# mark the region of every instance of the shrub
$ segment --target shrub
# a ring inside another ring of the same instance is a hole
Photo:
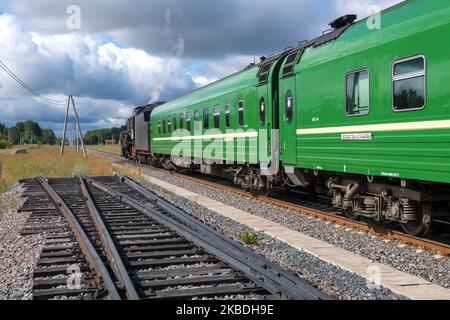
[[[10,147],[10,143],[9,142],[4,140],[0,140],[0,149],[5,149],[9,147]]]

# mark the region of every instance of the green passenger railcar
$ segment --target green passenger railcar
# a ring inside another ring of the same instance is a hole
[[[296,144],[288,152],[285,163],[303,168],[375,176],[432,181],[450,183],[450,71],[450,42],[445,40],[450,33],[450,6],[448,1],[442,0],[427,1],[415,0],[382,13],[380,30],[369,29],[365,20],[353,25],[336,40],[317,48],[308,48],[295,68],[295,80],[285,79],[282,85],[289,89],[288,80],[295,93],[295,121],[290,125],[296,129]],[[284,135],[288,140],[291,132],[289,127]]]
[[[450,31],[450,3],[444,0],[411,0],[384,11],[379,18],[378,26],[374,25],[372,20],[363,20],[348,27],[338,38],[319,47],[308,47],[301,51],[292,75],[280,79],[280,104],[287,105],[289,95],[293,94],[294,115],[291,121],[283,121],[281,135],[283,147],[281,160],[285,166],[311,170],[333,195],[334,205],[345,209],[352,218],[364,216],[380,220],[384,219],[401,221],[406,231],[418,235],[428,228],[432,215],[437,216],[447,211],[449,198],[447,185],[450,181],[450,90],[448,86],[450,75],[446,70],[450,68],[450,43],[444,40]],[[427,181],[435,183],[432,189]]]
[[[314,192],[331,194],[333,205],[344,210],[350,218],[368,217],[377,220],[399,221],[407,233],[420,234],[427,231],[433,217],[448,215],[450,199],[450,65],[450,43],[446,40],[450,32],[450,3],[446,0],[409,0],[384,11],[379,15],[354,23],[355,15],[344,16],[331,23],[332,30],[316,39],[301,44],[278,55],[262,59],[258,65],[251,65],[244,70],[156,108],[151,114],[150,129],[150,153],[142,156],[167,168],[181,167],[198,168],[209,174],[229,174],[246,189],[271,189],[275,186],[304,187]]]

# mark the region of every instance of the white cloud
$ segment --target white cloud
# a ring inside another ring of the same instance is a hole
[[[217,78],[209,78],[205,76],[199,75],[191,75],[194,82],[197,86],[198,87],[202,87],[211,83],[217,80]]]
[[[404,1],[402,0],[336,0],[334,3],[335,12],[337,12],[338,16],[349,14],[357,14],[359,19],[365,18],[373,14],[373,8],[378,7],[380,11],[399,3]]]
[[[2,50],[2,61],[24,81],[42,94],[61,100],[66,95],[72,93],[77,97],[81,117],[92,123],[92,119],[104,119],[105,123],[117,125],[130,115],[132,110],[131,105],[143,104],[160,99],[172,98],[196,86],[192,78],[185,74],[186,63],[179,58],[153,56],[142,50],[133,48],[122,48],[111,42],[106,42],[99,35],[77,34],[48,35],[34,32],[27,32],[14,16],[4,13],[0,18],[0,46]],[[0,121],[31,119],[45,121],[42,116],[57,113],[61,116],[61,110],[38,103],[4,72],[0,72],[0,82],[2,86],[0,92]],[[50,116],[47,122],[55,122],[54,117]]]
[[[2,60],[27,83],[41,93],[56,100],[63,100],[68,93],[75,96],[82,122],[85,126],[98,125],[119,125],[130,115],[134,105],[173,98],[196,87],[203,86],[239,70],[253,61],[253,57],[236,55],[229,55],[223,60],[208,61],[192,74],[187,71],[190,67],[186,60],[176,57],[164,57],[152,55],[142,50],[133,48],[123,48],[111,42],[106,42],[100,35],[70,33],[66,34],[49,35],[37,32],[27,32],[14,16],[4,13],[0,18],[0,46],[4,48]],[[0,92],[1,109],[0,121],[12,122],[29,119],[52,124],[57,131],[64,117],[64,106],[56,107],[43,104],[30,95],[4,73],[0,73],[0,81],[4,87]]]
[[[238,71],[243,69],[251,63],[260,61],[258,60],[260,59],[252,56],[238,55],[227,55],[224,59],[220,60],[215,60],[209,61],[200,68],[196,74],[191,75],[193,80],[197,85],[199,87],[206,85],[225,77]]]
[[[3,61],[19,74],[23,78],[30,81],[46,93],[72,93],[99,98],[107,98],[111,96],[119,100],[136,100],[142,103],[161,98],[163,92],[172,92],[183,91],[193,86],[192,78],[186,77],[179,77],[186,65],[182,60],[176,58],[152,56],[142,50],[131,48],[122,48],[110,42],[106,43],[99,36],[78,34],[48,35],[31,32],[29,33],[22,31],[20,25],[13,16],[6,14],[0,16],[0,45],[4,51]],[[7,79],[2,75],[3,83]],[[8,87],[14,89],[11,83]]]

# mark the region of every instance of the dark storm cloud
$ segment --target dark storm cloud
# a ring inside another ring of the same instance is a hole
[[[325,26],[334,15],[333,8],[329,6],[322,6],[320,1],[298,0],[269,0],[249,1],[227,0],[222,1],[200,0],[181,1],[173,0],[131,1],[123,0],[109,1],[103,0],[93,1],[81,0],[76,2],[81,7],[82,19],[82,32],[107,34],[116,38],[122,45],[143,48],[155,54],[184,54],[188,57],[202,58],[223,56],[227,54],[250,54],[271,52],[276,48],[280,50],[287,46],[320,33],[321,27]],[[66,33],[67,7],[75,2],[71,0],[54,1],[48,0],[16,0],[10,3],[10,10],[31,29],[48,33]]]

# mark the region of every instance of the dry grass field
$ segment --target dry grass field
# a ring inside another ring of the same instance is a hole
[[[13,185],[23,178],[30,178],[40,175],[48,177],[65,177],[72,176],[78,172],[93,176],[100,175],[111,175],[113,172],[113,167],[111,162],[105,159],[91,156],[86,160],[83,159],[82,153],[77,153],[72,147],[67,147],[63,158],[59,158],[59,146],[36,146],[32,148],[28,148],[28,154],[16,155],[0,153],[0,162],[2,167],[2,171],[0,177],[0,194],[6,191]]]

